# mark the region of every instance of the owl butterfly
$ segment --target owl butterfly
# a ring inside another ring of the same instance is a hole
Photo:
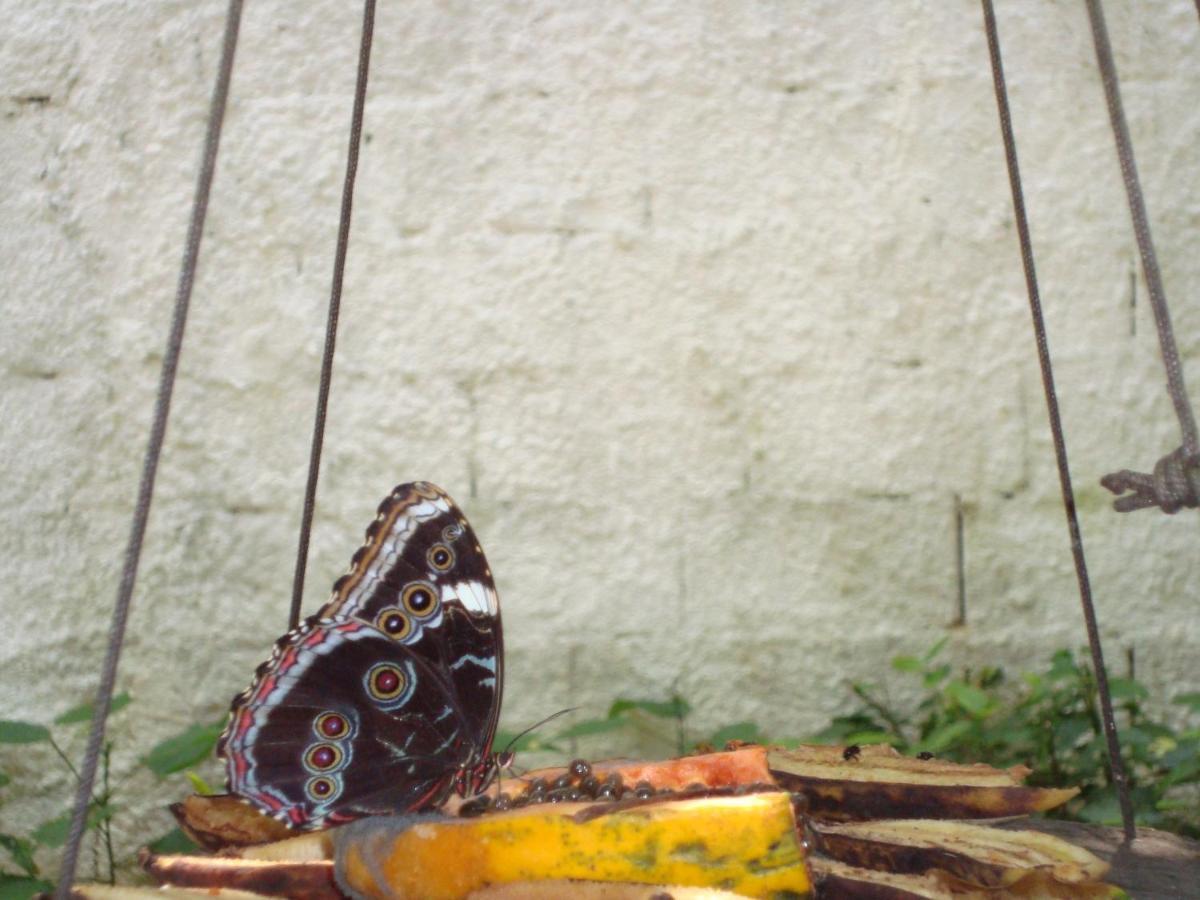
[[[418,482],[399,486],[382,502],[346,575],[335,583],[332,597],[319,612],[279,639],[269,660],[260,666],[251,685],[235,698],[216,752],[226,761],[229,790],[294,828],[314,829],[373,814],[413,811],[437,805],[453,792],[463,796],[481,791],[492,780],[500,763],[491,749],[500,709],[503,675],[502,634],[498,598],[490,570],[473,531],[451,498],[433,484]]]

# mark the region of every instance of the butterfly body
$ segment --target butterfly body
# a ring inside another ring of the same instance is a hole
[[[483,789],[495,774],[496,764],[491,748],[499,713],[503,675],[502,633],[497,594],[481,548],[461,512],[441,489],[421,482],[399,486],[384,500],[348,573],[336,583],[331,599],[318,613],[278,640],[271,658],[259,667],[252,685],[236,697],[217,753],[226,760],[229,789],[295,828],[316,828],[372,814],[412,811],[436,805],[452,792],[465,796]]]

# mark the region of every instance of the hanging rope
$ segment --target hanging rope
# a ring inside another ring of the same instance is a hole
[[[984,18],[1001,129],[1031,313],[1044,390],[1081,601],[1098,691],[1112,779],[1117,789],[1126,839],[1131,842],[1135,836],[1133,809],[1118,742],[1112,704],[1076,509],[1042,309],[1025,206],[992,0],[982,0]]]
[[[365,0],[357,76],[337,241],[323,357],[311,446],[306,489],[301,521],[288,628],[296,628],[299,622],[322,451],[338,324],[359,153],[375,13],[375,0]]]
[[[1183,446],[1159,460],[1152,475],[1125,470],[1104,476],[1100,484],[1115,494],[1133,491],[1132,495],[1114,500],[1114,508],[1120,513],[1155,506],[1172,515],[1182,508],[1200,506],[1200,443],[1186,388],[1148,218],[1120,93],[1118,77],[1100,0],[1086,0],[1096,53],[1118,157],[1155,322],[1170,395],[1180,426]]]
[[[147,448],[119,586],[84,759],[79,778],[69,834],[55,894],[61,900],[70,895],[110,707],[136,577],[168,418],[216,162],[242,12],[242,0],[230,0],[216,84],[212,93],[208,123],[167,345],[163,360],[152,426]]]
[[[1116,511],[1125,512],[1157,505],[1164,513],[1173,514],[1185,507],[1194,508],[1200,505],[1200,468],[1188,461],[1184,448],[1180,447],[1157,462],[1152,475],[1126,470],[1108,474],[1101,478],[1101,485],[1115,494],[1119,495],[1113,504]]]

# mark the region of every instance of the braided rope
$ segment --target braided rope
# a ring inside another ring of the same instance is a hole
[[[1156,506],[1169,515],[1183,509],[1200,507],[1200,466],[1190,462],[1183,446],[1158,460],[1151,475],[1125,469],[1103,476],[1101,485],[1118,496],[1113,504],[1115,511],[1124,512]]]

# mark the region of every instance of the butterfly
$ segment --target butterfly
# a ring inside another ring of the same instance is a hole
[[[399,485],[383,500],[347,573],[335,583],[331,599],[317,613],[279,639],[270,658],[257,669],[252,684],[235,698],[216,753],[226,761],[228,790],[296,829],[315,829],[374,814],[416,811],[438,805],[453,792],[465,796],[483,791],[506,760],[491,750],[500,710],[503,679],[502,630],[497,591],[479,542],[459,508],[443,490],[424,481]]]

